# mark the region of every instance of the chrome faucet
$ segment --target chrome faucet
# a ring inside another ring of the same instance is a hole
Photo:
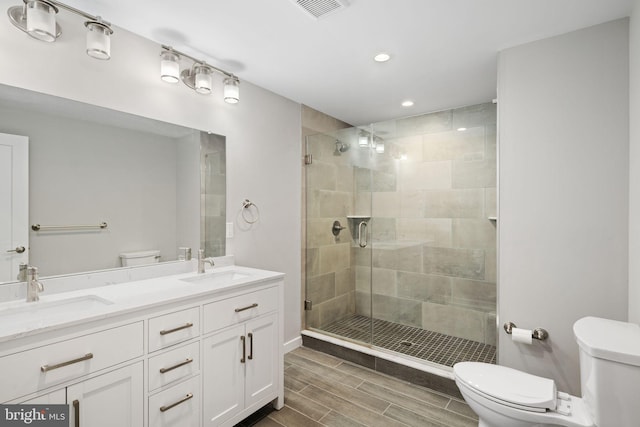
[[[27,294],[26,299],[27,302],[35,302],[39,300],[39,292],[44,292],[44,286],[38,279],[38,270],[36,267],[28,266],[26,270]]]
[[[204,250],[199,248],[198,253],[198,274],[202,274],[205,273],[205,263],[209,263],[212,267],[216,264],[214,264],[214,259],[210,257],[205,258],[204,255]]]

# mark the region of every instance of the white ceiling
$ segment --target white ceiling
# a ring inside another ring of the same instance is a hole
[[[349,0],[349,7],[317,20],[309,16],[292,0],[62,0],[67,4],[103,18],[118,26],[163,44],[170,45],[236,74],[240,78],[355,125],[363,124],[488,101],[496,97],[496,58],[499,51],[509,47],[627,16],[631,12],[632,0]],[[392,60],[383,64],[375,63],[371,57],[381,50],[391,54]],[[409,109],[399,106],[404,99],[412,99],[416,104]]]

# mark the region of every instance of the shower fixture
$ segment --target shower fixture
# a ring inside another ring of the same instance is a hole
[[[343,153],[349,150],[350,146],[349,144],[342,143],[341,141],[336,139],[335,144],[335,149],[333,153],[334,156],[339,156]]]

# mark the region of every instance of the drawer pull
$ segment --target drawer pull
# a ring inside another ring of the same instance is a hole
[[[242,357],[240,361],[241,363],[245,363],[246,359],[246,341],[245,336],[241,336],[240,339],[242,343]]]
[[[165,373],[173,370],[183,366],[189,364],[193,362],[193,358],[189,358],[184,361],[170,367],[166,368],[162,368],[158,371],[161,373]]]
[[[75,418],[74,423],[74,427],[80,427],[80,404],[79,400],[74,400],[73,402],[74,414]]]
[[[235,310],[236,314],[237,312],[241,312],[247,310],[258,307],[258,303],[254,303],[250,305],[242,308],[236,308]]]
[[[249,340],[250,344],[250,347],[248,359],[251,360],[253,359],[253,335],[252,333],[248,333]]]
[[[187,395],[178,401],[169,405],[163,406],[159,408],[161,412],[164,412],[193,398],[193,394],[192,393],[188,393]]]
[[[88,353],[83,356],[76,359],[71,360],[57,364],[53,365],[44,365],[40,368],[42,372],[46,372],[67,366],[84,361],[91,359],[94,357],[92,353]]]
[[[171,329],[166,330],[162,330],[159,332],[161,336],[162,335],[166,335],[175,332],[192,327],[193,327],[193,323],[189,322],[184,325]]]

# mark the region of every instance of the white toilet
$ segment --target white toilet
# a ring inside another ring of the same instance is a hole
[[[120,254],[121,263],[123,267],[130,266],[146,265],[149,264],[158,263],[160,259],[160,250],[149,250],[147,251],[126,252]]]
[[[454,366],[455,381],[465,400],[479,417],[479,427],[537,427],[541,426],[622,427],[640,426],[640,325],[592,317],[585,317],[576,322],[573,329],[579,348],[582,399],[557,391],[553,380],[535,376],[506,367],[476,362],[461,362]]]

